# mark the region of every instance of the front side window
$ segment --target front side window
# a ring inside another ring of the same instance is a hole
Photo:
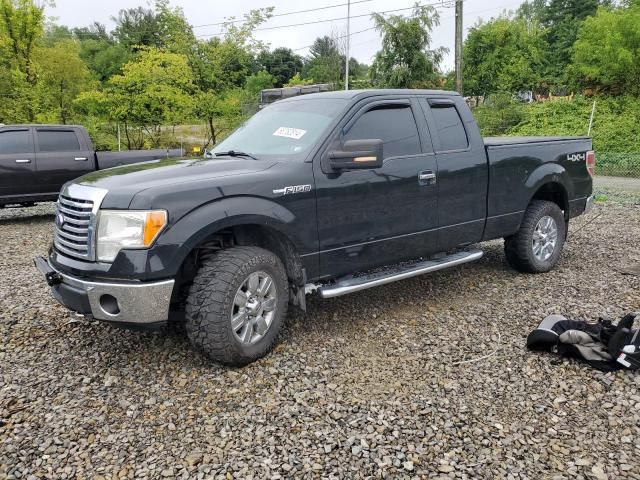
[[[31,141],[31,133],[27,130],[17,130],[13,131],[6,131],[0,132],[0,154],[16,154],[33,153],[33,149]]]
[[[260,111],[212,150],[212,154],[227,152],[231,150],[245,152],[260,158],[264,156],[292,157],[301,155],[308,151],[311,146],[315,144],[342,110],[346,107],[347,101],[339,99],[305,99],[292,101],[277,102]]]
[[[415,120],[410,107],[406,105],[389,105],[372,109],[360,116],[344,136],[342,141],[373,139],[379,139],[383,141],[383,158],[399,157],[420,154],[419,136]]]
[[[38,130],[38,143],[40,152],[61,152],[80,151],[80,146],[75,131],[57,130]]]
[[[454,105],[437,105],[431,106],[431,110],[435,123],[437,132],[440,142],[440,146],[439,151],[445,151],[465,149],[468,147],[468,140],[465,129],[459,114]]]

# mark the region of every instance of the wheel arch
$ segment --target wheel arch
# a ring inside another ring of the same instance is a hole
[[[214,203],[198,209],[176,223],[167,236],[162,237],[163,242],[170,245],[179,245],[172,262],[176,266],[177,276],[175,298],[182,298],[180,290],[190,283],[197,270],[202,255],[212,255],[219,250],[236,246],[257,246],[270,251],[280,258],[285,268],[289,282],[292,287],[292,299],[294,304],[304,307],[304,287],[306,276],[296,239],[292,238],[294,215],[282,206],[263,199],[245,198],[240,202],[227,200]]]
[[[530,193],[530,196],[526,206],[528,207],[534,200],[545,200],[550,201],[558,205],[563,212],[566,220],[569,220],[569,200],[573,194],[572,182],[565,168],[561,165],[557,163],[545,163],[531,173],[526,183],[526,187]]]
[[[555,203],[563,212],[566,221],[569,219],[569,196],[566,188],[561,182],[555,181],[549,181],[549,182],[542,184],[535,192],[530,200],[529,204],[536,200],[546,200]]]

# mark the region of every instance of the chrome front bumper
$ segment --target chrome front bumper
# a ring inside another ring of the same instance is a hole
[[[43,257],[35,258],[35,264],[38,269],[45,277],[51,288],[51,292],[55,299],[68,308],[104,321],[133,324],[150,324],[163,322],[168,320],[171,297],[175,281],[171,280],[150,283],[136,282],[127,283],[113,282],[91,282],[67,275],[56,270]]]

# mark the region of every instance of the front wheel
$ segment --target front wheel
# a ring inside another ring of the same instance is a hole
[[[267,354],[275,344],[288,306],[288,284],[285,270],[280,259],[269,251],[256,247],[234,247],[220,252],[203,261],[190,288],[185,310],[187,336],[193,345],[211,359],[227,365],[242,366],[252,362]]]
[[[554,202],[537,200],[531,203],[525,212],[521,226],[517,233],[505,239],[505,252],[508,263],[517,270],[529,273],[540,273],[549,271],[558,263],[566,237],[566,222],[562,211]]]

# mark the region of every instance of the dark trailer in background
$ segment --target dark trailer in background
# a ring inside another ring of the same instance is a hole
[[[259,108],[266,106],[279,100],[308,94],[331,91],[335,90],[334,85],[329,83],[324,84],[319,84],[289,87],[265,89],[260,92]]]

